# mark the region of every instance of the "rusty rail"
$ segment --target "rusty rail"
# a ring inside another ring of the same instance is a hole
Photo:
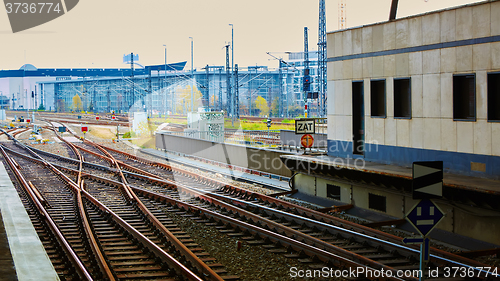
[[[121,170],[120,165],[112,155],[95,143],[90,141],[85,141],[97,148],[105,154],[111,161],[115,166],[121,178],[123,187],[128,193],[141,210],[147,217],[166,237],[182,254],[186,259],[190,261],[192,265],[202,272],[204,275],[209,276],[210,280],[217,280],[222,281],[223,279],[213,270],[199,258],[187,247],[166,228],[163,225],[156,217],[142,202],[137,196],[129,185],[126,179]]]
[[[119,225],[125,229],[135,238],[159,257],[167,264],[173,268],[178,273],[183,276],[188,280],[203,281],[200,278],[170,255],[163,250],[142,234],[97,200],[84,190],[80,189],[77,184],[70,179],[52,164],[48,163],[44,160],[31,157],[12,151],[10,152],[43,165],[48,168],[71,186],[77,193],[82,195],[100,209],[111,215],[111,218]],[[73,174],[77,174],[80,172],[75,170],[74,169]],[[103,274],[111,274],[110,270],[109,272],[103,272]],[[222,280],[219,276],[219,279],[210,279],[213,280]],[[64,168],[64,170],[72,170],[68,168]],[[94,245],[98,250],[98,244]],[[110,279],[115,281],[114,277]],[[26,147],[29,152],[31,150]],[[123,183],[119,183],[119,185],[123,185]],[[82,208],[80,211],[84,211]]]
[[[91,276],[85,267],[71,247],[63,235],[59,230],[57,226],[49,214],[45,209],[21,173],[14,164],[10,161],[10,157],[6,153],[2,146],[0,148],[1,152],[4,158],[9,165],[21,185],[33,202],[40,213],[42,217],[47,223],[49,227],[56,237],[59,243],[62,247],[81,279],[86,280],[93,280]]]
[[[102,145],[101,146],[106,150],[121,154],[136,161],[153,166],[161,167],[170,171],[181,173],[191,178],[200,180],[213,187],[220,186],[221,189],[231,194],[238,194],[243,198],[257,200],[260,202],[277,205],[290,210],[297,210],[299,215],[308,218],[342,227],[359,233],[363,233],[369,236],[376,237],[395,244],[401,245],[402,238],[376,229],[361,225],[326,214],[270,196],[254,192],[214,179],[210,178],[188,171],[173,167],[169,165],[152,161],[121,151]],[[435,255],[451,261],[478,267],[484,267],[484,264],[443,250],[432,247],[432,250]],[[167,180],[163,180],[175,186],[176,184]],[[415,250],[417,246],[411,247],[406,248]],[[149,181],[155,181],[150,178]]]

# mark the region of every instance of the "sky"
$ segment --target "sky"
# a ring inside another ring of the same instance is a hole
[[[97,0],[81,0],[77,6],[66,14],[40,26],[13,34],[6,12],[0,12],[0,69],[18,69],[27,62],[39,68],[129,68],[123,61],[123,55],[129,53],[139,54],[139,63],[143,65],[164,64],[165,50],[163,45],[167,45],[167,63],[187,61],[186,68],[191,69],[191,36],[193,39],[194,52],[193,66],[198,69],[208,65],[225,65],[225,45],[231,42],[231,23],[234,27],[234,61],[240,68],[257,65],[278,66],[278,62],[265,52],[270,52],[277,57],[287,58],[286,52],[301,52],[304,48],[304,26],[309,28],[309,50],[317,50],[318,30],[319,0]],[[388,21],[391,0],[343,0],[346,4],[346,28],[379,22]],[[461,0],[399,0],[397,18],[418,14],[481,1]],[[341,0],[326,0],[327,33],[338,29],[338,5]]]

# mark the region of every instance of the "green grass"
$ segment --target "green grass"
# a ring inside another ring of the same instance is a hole
[[[231,126],[231,122],[228,118],[225,122],[225,128],[231,129],[252,130],[268,130],[265,120],[261,122],[244,122],[243,120],[237,121],[235,121],[234,126]],[[285,124],[272,124],[270,128],[270,130],[293,130],[294,128],[294,124],[289,124],[291,125]]]

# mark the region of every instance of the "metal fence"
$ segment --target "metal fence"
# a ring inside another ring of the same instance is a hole
[[[275,145],[281,145],[280,136],[280,130],[237,130],[215,131],[205,131],[187,130],[183,132],[162,131],[164,133],[169,134],[177,136],[182,136],[213,141],[221,141],[221,136],[224,135],[224,139],[223,142],[257,147]]]

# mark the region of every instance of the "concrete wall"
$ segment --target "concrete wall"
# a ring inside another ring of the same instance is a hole
[[[346,204],[353,204],[357,207],[399,218],[403,218],[418,202],[410,197],[379,188],[369,187],[315,177],[303,174],[299,174],[294,177],[294,184],[296,188],[305,193],[322,197],[326,197],[326,185],[331,184],[341,187],[341,197],[340,201]],[[492,211],[480,210],[460,204],[456,204],[452,205],[446,202],[439,200],[435,200],[436,203],[446,215],[444,219],[437,225],[437,228],[469,237],[500,245],[500,237],[498,234],[500,230],[500,220],[498,220],[499,212]],[[374,209],[369,209],[369,193],[386,197],[386,212],[382,212]]]
[[[352,81],[364,81],[364,93],[365,143],[391,147],[408,148],[408,154],[414,153],[412,149],[492,156],[500,156],[500,123],[487,121],[487,73],[500,72],[500,1],[487,1],[480,3],[396,20],[328,34],[328,140],[352,143]],[[476,86],[476,121],[457,121],[453,119],[453,78],[454,74],[475,74]],[[411,119],[394,118],[394,91],[393,87],[395,78],[411,78]],[[370,110],[370,80],[386,79],[386,118],[372,118]],[[465,172],[471,172],[471,161],[463,164]],[[384,159],[384,162],[397,162],[401,159]],[[493,165],[497,160],[487,160],[486,165]],[[485,174],[498,175],[498,171],[490,171]],[[459,160],[465,157],[458,155]]]
[[[166,133],[158,132],[156,135],[156,147],[159,149],[165,149],[170,151],[174,151],[196,156],[247,168],[289,177],[291,176],[291,171],[280,161],[280,156],[286,154],[293,154],[274,150],[253,148],[239,145],[228,144],[197,139],[180,136],[176,136]]]

